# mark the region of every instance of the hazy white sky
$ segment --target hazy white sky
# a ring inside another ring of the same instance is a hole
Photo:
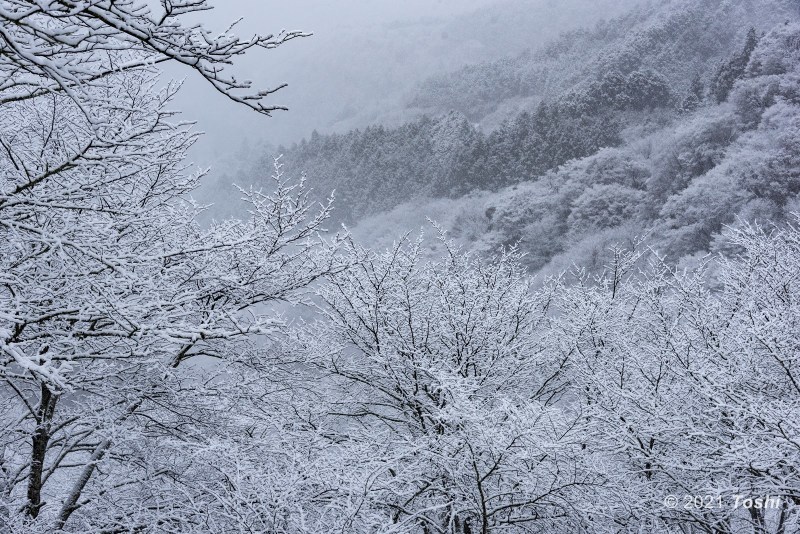
[[[383,92],[381,86],[397,69],[393,62],[412,68],[411,57],[391,57],[389,62],[380,60],[384,50],[367,50],[371,35],[383,35],[383,25],[390,22],[426,19],[448,20],[454,16],[491,4],[497,0],[212,0],[215,10],[202,14],[203,25],[220,31],[233,21],[242,18],[235,31],[241,35],[274,33],[282,29],[314,32],[312,37],[292,41],[273,51],[256,50],[238,62],[236,72],[263,88],[288,83],[288,87],[274,95],[273,103],[290,107],[290,112],[278,112],[271,118],[263,117],[223,99],[190,73],[176,71],[174,75],[187,78],[177,104],[187,117],[198,121],[198,129],[207,132],[192,155],[200,164],[206,165],[236,149],[247,138],[253,141],[264,139],[274,143],[288,143],[309,134],[314,127],[323,129],[338,107],[345,108],[348,100],[363,98],[364,93]],[[364,63],[371,60],[373,54],[376,65],[369,69]],[[401,43],[391,43],[399,48],[394,55],[401,56]],[[421,47],[419,42],[407,45],[409,49]],[[350,83],[350,91],[343,87],[344,83]]]
[[[483,5],[492,4],[496,0],[297,0],[212,0],[212,4],[216,7],[212,17],[220,23],[232,18],[244,17],[246,21],[245,29],[298,29],[314,31],[319,34],[336,28],[357,27],[372,24],[379,24],[390,21],[423,17],[446,17],[473,10]]]

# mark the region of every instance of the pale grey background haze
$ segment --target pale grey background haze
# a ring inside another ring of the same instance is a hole
[[[215,97],[209,87],[189,76],[176,106],[206,134],[190,155],[199,166],[212,166],[215,175],[247,154],[262,151],[266,142],[274,146],[296,142],[316,129],[322,133],[360,128],[373,123],[396,124],[415,117],[405,102],[421,81],[434,74],[454,70],[464,65],[509,56],[540,45],[564,30],[586,25],[621,12],[637,0],[405,0],[401,2],[386,0],[216,0],[215,10],[204,14],[203,23],[213,30],[223,30],[230,22],[243,18],[237,29],[238,34],[271,33],[283,29],[313,32],[313,36],[292,41],[272,51],[256,50],[237,64],[235,72],[263,89],[287,82],[289,86],[274,95],[273,103],[291,108],[289,112],[277,112],[269,119],[242,107]]]

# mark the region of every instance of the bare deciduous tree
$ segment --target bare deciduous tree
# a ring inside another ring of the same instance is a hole
[[[0,310],[0,370],[3,411],[0,436],[0,523],[25,531],[192,531],[204,520],[188,512],[204,496],[193,475],[215,430],[225,428],[226,415],[213,409],[220,379],[203,382],[194,363],[216,359],[235,365],[255,342],[280,330],[281,322],[269,309],[270,302],[299,300],[302,289],[334,268],[333,248],[318,237],[330,205],[314,210],[303,184],[285,179],[277,162],[273,178],[274,192],[241,191],[250,207],[250,218],[201,226],[194,220],[200,209],[188,198],[203,172],[188,173],[184,155],[197,136],[167,108],[179,85],[160,81],[157,64],[172,60],[195,70],[224,95],[265,114],[280,108],[264,103],[271,91],[252,92],[249,85],[224,72],[235,57],[253,48],[272,48],[302,34],[295,32],[241,40],[228,33],[214,37],[197,25],[182,26],[181,17],[210,7],[203,1],[164,1],[160,13],[134,1],[5,1],[0,2]],[[227,478],[228,474],[208,468],[205,477]],[[203,503],[207,515],[217,504],[210,498]]]

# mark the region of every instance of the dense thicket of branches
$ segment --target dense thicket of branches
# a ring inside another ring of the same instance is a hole
[[[329,208],[313,213],[302,184],[286,180],[277,165],[269,193],[242,191],[250,207],[250,219],[225,221],[202,229],[194,219],[199,209],[187,198],[201,175],[187,172],[184,153],[197,137],[187,124],[176,122],[168,107],[178,85],[160,80],[156,64],[173,60],[197,71],[224,95],[267,115],[277,108],[266,103],[269,92],[248,92],[250,85],[225,74],[224,67],[238,55],[254,47],[272,48],[300,34],[292,33],[241,40],[229,34],[214,37],[198,26],[181,26],[182,16],[208,8],[205,2],[166,2],[155,12],[133,1],[6,1],[0,2],[0,381],[0,530],[19,532],[123,532],[143,530],[186,532],[203,527],[212,509],[223,506],[205,487],[228,477],[214,462],[226,460],[214,451],[214,436],[226,432],[228,424],[215,405],[227,386],[212,378],[225,366],[248,365],[247,347],[282,327],[266,306],[273,301],[299,299],[298,291],[330,270],[332,259],[317,235]],[[208,381],[190,367],[209,358],[222,360]],[[233,518],[219,530],[239,527]]]
[[[274,373],[283,391],[268,386],[277,408],[260,425],[281,414],[295,451],[301,448],[305,470],[292,463],[288,473],[301,510],[282,517],[281,532],[335,531],[432,533],[681,532],[785,534],[800,528],[800,447],[797,338],[800,229],[768,232],[748,226],[727,236],[736,256],[715,259],[692,272],[678,271],[649,250],[615,251],[605,271],[596,277],[577,271],[532,290],[514,252],[486,262],[454,249],[441,261],[429,263],[419,257],[419,242],[404,242],[379,255],[352,246],[353,267],[320,288],[324,318],[299,332],[283,349],[284,361]]]
[[[249,216],[200,226],[190,194],[202,173],[187,173],[185,154],[196,135],[167,109],[178,85],[159,80],[158,64],[170,60],[196,70],[224,95],[265,114],[279,108],[222,69],[253,47],[272,48],[299,33],[241,40],[181,24],[182,16],[207,8],[205,1],[163,2],[159,11],[132,1],[0,1],[0,533],[216,532],[437,534],[591,532],[786,534],[800,530],[800,351],[799,339],[800,228],[785,224],[767,232],[743,220],[723,238],[713,236],[731,212],[747,209],[785,216],[800,191],[798,176],[800,25],[782,24],[763,36],[749,34],[742,48],[715,70],[714,87],[728,92],[722,104],[704,101],[699,81],[682,100],[659,73],[640,65],[607,73],[486,137],[456,115],[402,127],[313,140],[297,149],[360,154],[364,162],[431,162],[393,151],[410,143],[445,169],[493,169],[491,187],[571,161],[488,214],[502,230],[522,220],[529,236],[545,248],[599,225],[613,228],[654,217],[666,219],[673,242],[715,243],[722,254],[684,270],[636,242],[630,251],[615,248],[608,264],[533,284],[516,248],[489,259],[463,252],[442,237],[443,259],[425,261],[419,241],[403,240],[385,252],[372,252],[351,241],[319,238],[331,204],[314,209],[303,181],[288,181],[276,160],[268,192],[241,189]],[[612,117],[668,109],[686,119],[664,146],[637,152],[628,145],[591,154],[622,132]],[[314,304],[319,315],[290,328],[270,306],[275,303]],[[456,176],[444,173],[429,192],[458,194]]]

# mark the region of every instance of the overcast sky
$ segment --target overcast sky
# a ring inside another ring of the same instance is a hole
[[[246,17],[248,29],[263,28],[278,28],[311,30],[320,33],[333,29],[351,26],[361,27],[366,24],[379,24],[389,21],[418,18],[422,16],[445,17],[473,10],[478,7],[492,3],[495,0],[285,0],[213,0],[216,10],[213,15],[218,21],[229,18]]]

